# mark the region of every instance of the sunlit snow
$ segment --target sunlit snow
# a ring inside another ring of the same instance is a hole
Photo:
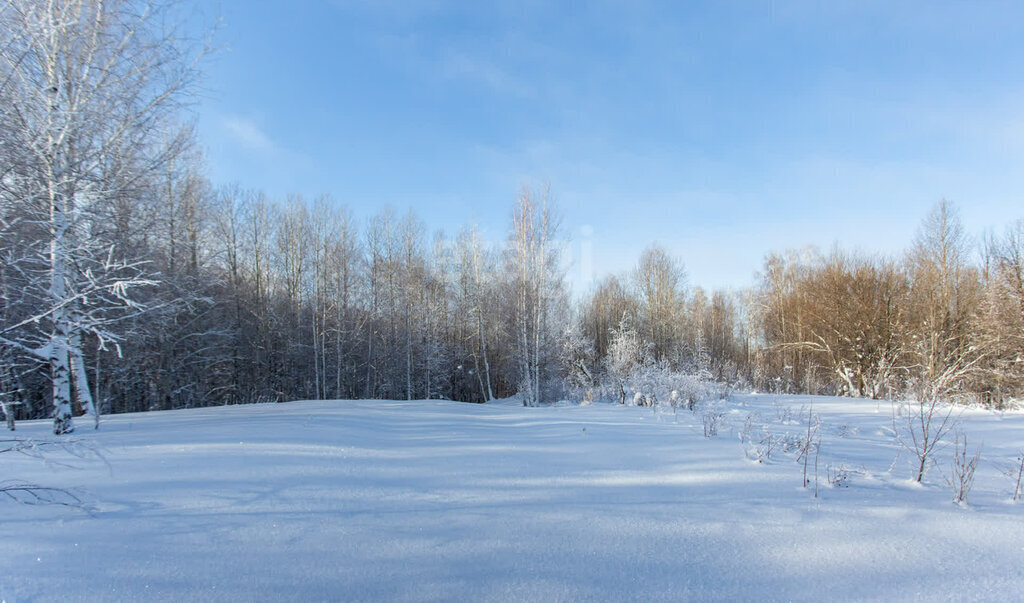
[[[625,600],[1016,599],[1024,590],[1024,503],[1011,501],[1015,482],[1009,474],[1024,443],[1024,414],[968,410],[959,418],[972,450],[983,443],[981,466],[967,506],[954,505],[946,480],[952,448],[940,450],[921,487],[912,484],[912,460],[892,436],[893,410],[888,402],[743,394],[730,398],[718,437],[704,438],[700,408],[695,412],[607,405],[524,408],[511,401],[479,405],[433,401],[346,401],[300,402],[109,416],[97,433],[80,427],[74,438],[85,447],[102,452],[105,462],[54,451],[41,459],[3,454],[1,478],[73,489],[89,503],[90,510],[0,501],[0,598],[7,600]],[[802,467],[781,443],[764,464],[756,461],[752,431],[783,438],[800,434],[810,405],[822,420],[817,486],[801,487]],[[46,440],[50,421],[19,423],[15,436]],[[844,487],[827,483],[843,467]]]

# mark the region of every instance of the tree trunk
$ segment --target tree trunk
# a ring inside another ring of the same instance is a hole
[[[64,305],[68,297],[67,274],[67,217],[65,213],[64,201],[57,189],[58,176],[52,173],[49,189],[51,242],[50,249],[50,293],[52,302],[56,307],[52,314],[52,329],[49,348],[49,361],[52,383],[52,401],[54,409],[54,434],[59,435],[72,432],[74,428],[72,418],[70,368],[68,355],[70,328],[67,309]]]
[[[486,389],[482,391],[486,402],[490,401],[494,399],[493,391],[491,381],[490,368],[487,349],[487,342],[483,326],[482,313],[482,308],[478,308],[478,333],[480,341],[482,358],[484,366],[484,378]]]
[[[75,392],[81,406],[85,413],[93,416],[97,429],[98,427],[98,414],[89,385],[82,348],[82,337],[80,331],[74,331],[70,338],[69,357],[74,377]]]

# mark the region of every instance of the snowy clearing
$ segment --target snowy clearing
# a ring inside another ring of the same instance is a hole
[[[80,422],[74,438],[83,449],[100,451],[106,462],[50,450],[43,460],[13,453],[0,456],[1,478],[72,489],[93,507],[88,511],[62,506],[30,506],[0,499],[0,598],[7,600],[603,600],[1016,599],[1024,589],[1024,503],[1012,501],[1015,480],[1009,475],[1024,444],[1024,414],[967,410],[959,417],[971,451],[984,443],[969,506],[954,505],[947,482],[952,456],[952,434],[920,486],[912,481],[914,458],[895,441],[890,403],[802,396],[740,395],[719,408],[718,437],[704,438],[708,406],[694,412],[607,405],[524,408],[510,401],[480,405],[433,401],[330,401],[224,407],[106,417],[99,433]],[[818,489],[801,487],[803,467],[793,449],[811,405],[821,420]],[[51,421],[21,422],[15,436],[47,440]]]

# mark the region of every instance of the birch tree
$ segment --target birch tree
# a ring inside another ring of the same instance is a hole
[[[1008,398],[1022,395],[1024,391],[1024,219],[1019,219],[1007,227],[1002,236],[989,238],[985,246],[984,256],[985,289],[982,304],[982,320],[979,326],[979,344],[989,353],[984,362],[985,381],[981,384],[981,388],[991,402],[1000,405]]]
[[[352,396],[355,365],[352,344],[354,336],[358,330],[358,325],[354,323],[352,310],[358,291],[358,272],[361,259],[357,228],[348,207],[341,207],[335,215],[335,237],[331,245],[329,256],[329,273],[334,284],[333,297],[335,312],[335,353],[334,382],[335,396],[339,398]]]
[[[83,342],[88,333],[105,343],[117,339],[110,327],[113,309],[140,310],[131,295],[137,287],[153,284],[135,260],[123,256],[115,244],[90,237],[91,220],[99,206],[113,198],[119,187],[164,162],[169,151],[158,143],[158,136],[195,81],[196,69],[188,48],[184,48],[167,24],[174,22],[169,3],[89,0],[9,0],[0,10],[0,80],[2,84],[4,132],[25,149],[24,161],[4,177],[3,194],[15,197],[23,210],[43,228],[42,244],[35,249],[42,270],[30,281],[43,305],[30,324],[5,326],[2,342],[48,365],[51,375],[55,434],[72,432],[72,391],[85,411],[95,414],[84,364]],[[22,336],[18,333],[36,329],[45,330],[45,337]]]
[[[414,376],[415,370],[414,364],[415,348],[419,338],[416,332],[422,332],[421,325],[424,321],[426,306],[425,288],[427,284],[423,244],[424,223],[410,210],[400,224],[400,238],[401,250],[399,278],[402,284],[399,294],[402,300],[402,310],[404,345],[405,392],[407,400],[412,400],[415,396]]]
[[[463,230],[458,238],[460,283],[462,292],[465,297],[472,323],[473,341],[470,346],[474,368],[482,400],[486,403],[494,398],[491,368],[491,354],[489,350],[489,334],[495,321],[493,314],[496,308],[492,294],[493,288],[492,275],[496,272],[493,257],[484,249],[479,232],[474,226]]]
[[[977,271],[968,264],[967,257],[971,246],[954,205],[943,199],[924,219],[907,258],[913,284],[910,295],[911,329],[912,341],[910,347],[917,357],[917,395],[924,399],[947,396],[963,388],[964,382],[978,370],[984,351],[972,341],[980,298],[980,288]]]
[[[534,191],[524,188],[513,213],[512,231],[507,255],[508,271],[512,278],[512,286],[515,302],[514,321],[519,384],[519,392],[526,407],[542,403],[543,380],[547,377],[547,366],[555,366],[551,346],[554,340],[551,322],[558,302],[563,302],[564,288],[559,266],[559,253],[555,239],[558,228],[558,220],[550,206],[547,190],[538,198]]]

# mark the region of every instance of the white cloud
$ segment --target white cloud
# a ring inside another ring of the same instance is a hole
[[[248,149],[263,152],[269,152],[275,150],[275,145],[270,139],[256,124],[249,120],[236,116],[229,116],[222,121],[222,125],[226,129],[233,139],[241,144]]]

